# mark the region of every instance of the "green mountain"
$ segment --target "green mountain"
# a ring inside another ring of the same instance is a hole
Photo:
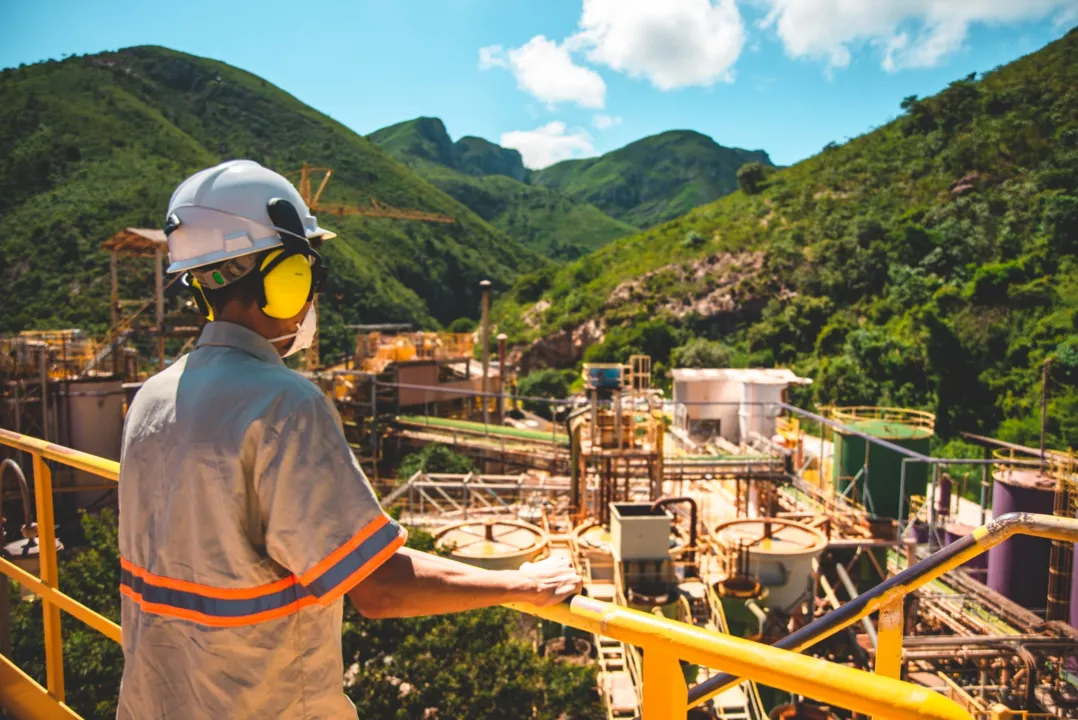
[[[1028,444],[1038,442],[1041,367],[1049,359],[1049,442],[1064,448],[1078,443],[1078,29],[1006,67],[958,80],[933,98],[905,98],[899,118],[870,133],[764,177],[737,192],[641,234],[619,240],[572,264],[528,274],[495,309],[501,327],[516,342],[529,343],[522,357],[524,365],[571,364],[581,359],[624,361],[630,352],[647,352],[665,368],[673,351],[698,337],[711,340],[737,364],[790,366],[816,380],[811,388],[795,392],[797,402],[909,406],[935,410],[940,435],[978,429]]]
[[[617,238],[636,232],[638,228],[612,218],[594,206],[574,200],[549,189],[528,184],[529,172],[523,165],[519,151],[504,148],[478,137],[464,137],[454,143],[441,120],[436,118],[417,118],[376,131],[367,137],[388,153],[510,237],[550,257],[558,259],[574,259]]]
[[[479,312],[478,282],[486,277],[504,289],[523,271],[544,265],[542,257],[511,239],[355,133],[260,78],[226,64],[156,47],[139,47],[0,71],[0,244],[0,276],[9,297],[0,324],[2,333],[35,327],[72,326],[101,331],[108,319],[108,257],[98,249],[101,242],[125,226],[161,227],[171,190],[189,173],[228,158],[247,157],[280,171],[296,170],[305,162],[334,169],[322,201],[367,205],[371,196],[388,205],[445,213],[457,219],[453,225],[361,217],[321,218],[341,235],[325,247],[332,269],[323,314],[323,336],[330,350],[344,351],[350,343],[343,323],[409,321],[429,326]],[[132,288],[153,276],[147,265],[129,262],[124,281]],[[481,153],[472,153],[476,165],[486,162]]]
[[[756,162],[769,166],[773,165],[765,151],[723,147],[709,137],[693,131],[675,130],[648,137],[597,158],[567,160],[531,173],[532,184],[557,190],[576,200],[592,204],[613,217],[636,226],[647,228],[679,216],[736,190],[738,169],[747,163]]]

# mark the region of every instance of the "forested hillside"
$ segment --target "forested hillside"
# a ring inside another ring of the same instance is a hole
[[[693,131],[675,130],[644,138],[597,158],[566,160],[531,174],[532,184],[556,190],[573,199],[592,204],[613,217],[636,226],[647,228],[669,220],[737,190],[737,171],[745,164],[755,162],[768,166],[772,165],[766,151],[723,147],[709,137]]]
[[[787,365],[816,380],[804,402],[915,406],[938,411],[938,429],[946,438],[960,429],[998,431],[1003,437],[1034,443],[1038,435],[1041,367],[1049,358],[1050,443],[1078,446],[1078,263],[1078,30],[1064,38],[1005,67],[957,80],[935,97],[896,99],[897,119],[872,132],[783,170],[744,175],[742,190],[646,232],[617,241],[567,267],[546,269],[524,277],[497,309],[502,329],[529,345],[522,359],[529,364],[570,364],[584,358],[623,361],[630,351],[647,351],[666,367],[672,351],[694,338],[706,338],[737,364]]]
[[[366,204],[371,196],[386,204],[444,213],[457,219],[454,225],[353,217],[321,219],[341,235],[325,249],[333,266],[321,324],[327,351],[342,350],[351,343],[342,325],[356,322],[411,321],[428,327],[478,312],[478,282],[489,277],[497,287],[508,287],[520,272],[544,265],[543,258],[508,237],[358,135],[258,77],[222,63],[156,47],[139,47],[0,71],[0,274],[8,300],[0,321],[0,332],[62,326],[102,331],[108,319],[108,259],[99,249],[101,242],[125,226],[161,227],[171,190],[189,173],[228,158],[247,157],[282,172],[297,169],[305,162],[334,169],[324,201]],[[130,292],[153,275],[142,265],[140,278],[124,274]]]
[[[523,165],[519,151],[500,147],[481,138],[466,136],[453,143],[441,119],[433,118],[418,118],[375,131],[368,137],[388,153],[512,238],[554,259],[565,260],[575,259],[617,238],[634,233],[638,228],[613,218],[586,202],[573,200],[554,190],[529,184],[530,173]]]

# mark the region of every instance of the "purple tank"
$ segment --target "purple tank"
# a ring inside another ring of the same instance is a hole
[[[961,568],[969,577],[983,583],[987,580],[988,558],[988,553],[982,553],[966,562]],[[973,532],[974,528],[970,526],[956,522],[947,526],[944,531],[944,542],[950,544]]]
[[[991,588],[1026,608],[1043,611],[1046,605],[1051,547],[1051,540],[1018,535],[991,549],[988,554],[987,584]],[[998,469],[993,488],[993,517],[998,518],[1007,513],[1016,512],[1052,514],[1054,507],[1054,481],[1035,470]]]

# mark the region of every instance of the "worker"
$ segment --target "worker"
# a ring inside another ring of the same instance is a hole
[[[134,398],[125,421],[119,482],[122,618],[124,665],[118,719],[356,718],[356,710],[343,692],[342,624],[344,595],[369,619],[457,612],[511,601],[546,606],[579,591],[581,578],[564,562],[547,560],[506,571],[488,571],[403,547],[407,533],[383,511],[347,443],[338,413],[317,387],[281,361],[310,345],[317,323],[312,299],[325,283],[326,269],[316,247],[331,234],[320,227],[288,180],[252,161],[236,160],[198,172],[181,183],[170,199],[166,224],[171,273],[181,273],[199,308],[210,319],[193,350],[147,381]]]

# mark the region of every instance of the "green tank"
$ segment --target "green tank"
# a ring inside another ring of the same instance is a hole
[[[925,495],[929,470],[927,464],[912,462],[906,464],[904,497],[899,500],[903,455],[889,449],[873,444],[865,451],[869,444],[863,437],[836,430],[834,436],[833,480],[839,494],[855,500],[881,517],[898,518],[900,507],[906,507],[912,495]],[[896,408],[837,408],[831,417],[847,427],[925,455],[929,455],[931,438],[934,431],[934,415],[926,412]],[[850,486],[856,477],[856,487],[851,490]],[[862,472],[866,464],[866,453],[868,462],[867,471]]]

